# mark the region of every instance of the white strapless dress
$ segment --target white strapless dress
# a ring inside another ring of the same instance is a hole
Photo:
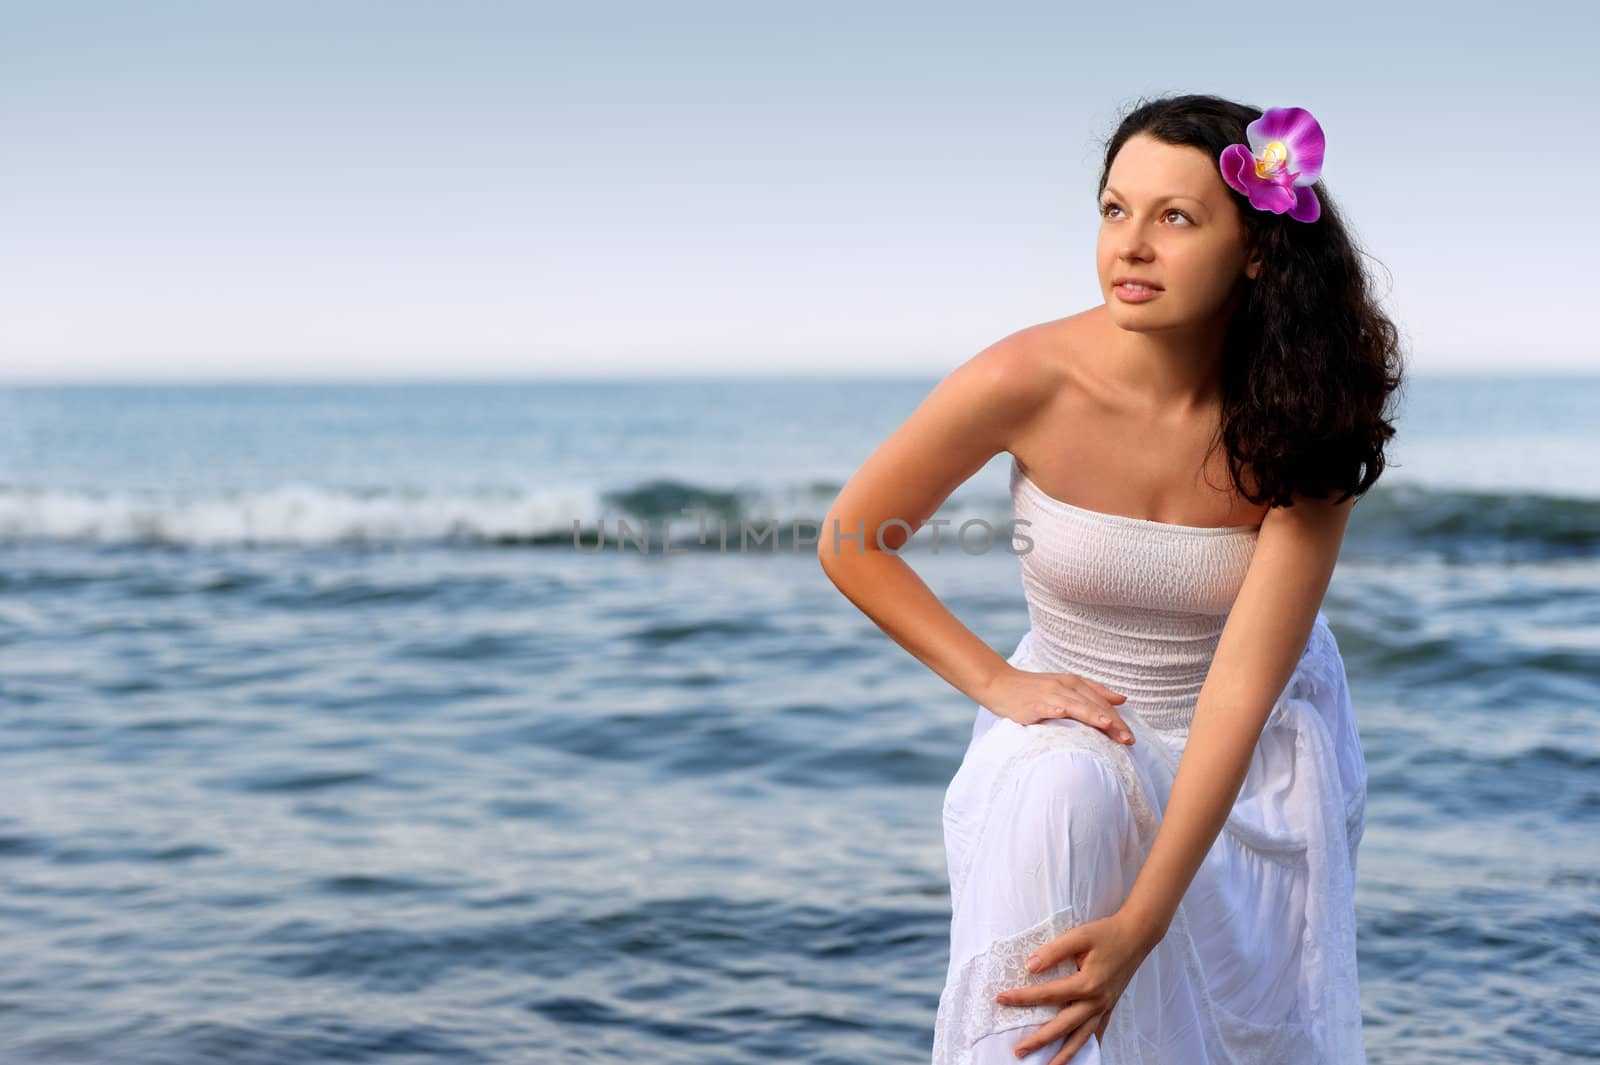
[[[1079,673],[1128,696],[1117,708],[1136,738],[1129,747],[1076,720],[1051,720],[1024,727],[978,706],[970,743],[945,796],[943,817],[952,906],[950,963],[935,1022],[933,1065],[1015,1064],[1014,1044],[1057,1014],[1059,1006],[999,1006],[993,996],[1005,988],[1053,980],[1076,969],[1071,961],[1046,974],[1029,974],[1021,963],[1035,948],[1073,926],[1114,913],[1126,898],[1159,827],[1202,684],[1254,550],[1258,527],[1189,527],[1099,513],[1053,499],[1012,462],[1011,489],[1030,628],[1008,660],[1020,669]],[[1071,1065],[1358,1065],[1365,1062],[1356,961],[1353,894],[1357,850],[1364,826],[1367,772],[1340,652],[1321,610],[1299,664],[1269,715],[1234,808],[1157,947],[1147,956],[1113,1010],[1103,1043],[1092,1035]],[[1059,1039],[1020,1061],[1046,1065],[1063,1044]]]

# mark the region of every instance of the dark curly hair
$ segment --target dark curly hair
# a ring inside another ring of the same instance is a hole
[[[1232,483],[1243,497],[1256,504],[1292,505],[1292,492],[1321,500],[1337,493],[1336,503],[1365,493],[1385,469],[1384,445],[1396,430],[1387,416],[1390,399],[1403,382],[1398,328],[1378,307],[1358,247],[1321,180],[1310,186],[1321,203],[1320,217],[1312,224],[1251,207],[1247,197],[1229,189],[1251,245],[1262,257],[1257,279],[1242,279],[1245,287],[1226,333],[1222,361],[1222,417],[1208,457],[1220,443],[1226,446]],[[1262,115],[1262,110],[1212,95],[1184,94],[1142,102],[1124,116],[1106,145],[1096,196],[1104,192],[1113,160],[1127,139],[1139,133],[1171,145],[1196,147],[1217,161],[1228,144],[1246,142],[1246,125]]]

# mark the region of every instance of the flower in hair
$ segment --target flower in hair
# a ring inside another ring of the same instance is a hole
[[[1300,222],[1315,222],[1320,215],[1320,203],[1310,186],[1320,177],[1326,141],[1320,125],[1307,109],[1293,108],[1271,108],[1245,127],[1248,144],[1236,143],[1224,148],[1219,158],[1222,177],[1231,188],[1247,197],[1253,208],[1287,215]]]

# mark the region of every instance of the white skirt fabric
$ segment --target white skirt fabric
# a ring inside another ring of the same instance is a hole
[[[1103,1043],[1093,1035],[1070,1061],[1074,1065],[1358,1065],[1365,1062],[1356,967],[1353,891],[1357,849],[1365,823],[1366,769],[1341,655],[1320,611],[1303,656],[1267,721],[1233,810],[1178,907],[1166,935],[1140,966],[1112,1012]],[[1021,965],[1032,950],[1075,925],[1113,914],[1127,896],[1156,836],[1188,728],[1154,728],[1125,702],[1119,710],[1136,737],[1129,747],[1078,721],[1054,719],[1025,727],[979,707],[965,758],[946,791],[943,818],[952,901],[950,963],[935,1022],[933,1065],[1047,1064],[1064,1044],[1060,1039],[1019,1060],[1013,1046],[1059,1012],[1060,1006],[1004,1006],[993,1002],[999,990],[1055,980],[1076,969],[1070,961],[1044,974],[1030,974]],[[1031,631],[1008,661],[1030,670]]]

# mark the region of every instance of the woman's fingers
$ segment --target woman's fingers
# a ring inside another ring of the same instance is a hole
[[[1060,1051],[1051,1060],[1047,1065],[1066,1065],[1077,1052],[1087,1041],[1095,1025],[1095,1020],[1092,1016],[1089,1021],[1080,1026],[1069,1038]]]
[[[1074,689],[1069,682],[1063,686],[1063,702],[1056,707],[1057,713],[1070,714],[1077,719],[1100,729],[1113,739],[1126,744],[1133,743],[1132,730],[1108,702],[1094,694],[1083,686]],[[1068,706],[1076,707],[1077,713],[1070,713]]]
[[[1051,1065],[1067,1061],[1092,1033],[1100,1012],[1085,1001],[1069,1003],[1051,1020],[1041,1025],[1014,1046],[1014,1054],[1020,1058],[1067,1036],[1068,1040],[1061,1052],[1052,1058]]]
[[[1058,718],[1070,718],[1095,727],[1114,740],[1129,746],[1135,741],[1132,732],[1121,718],[1081,703],[1068,703],[1051,705],[1051,716]]]
[[[1108,697],[1108,690],[1095,683],[1075,674],[1061,674],[1062,684],[1068,689],[1078,694],[1085,700],[1106,711],[1112,711],[1116,702],[1123,700],[1125,696],[1117,695],[1115,699]]]

